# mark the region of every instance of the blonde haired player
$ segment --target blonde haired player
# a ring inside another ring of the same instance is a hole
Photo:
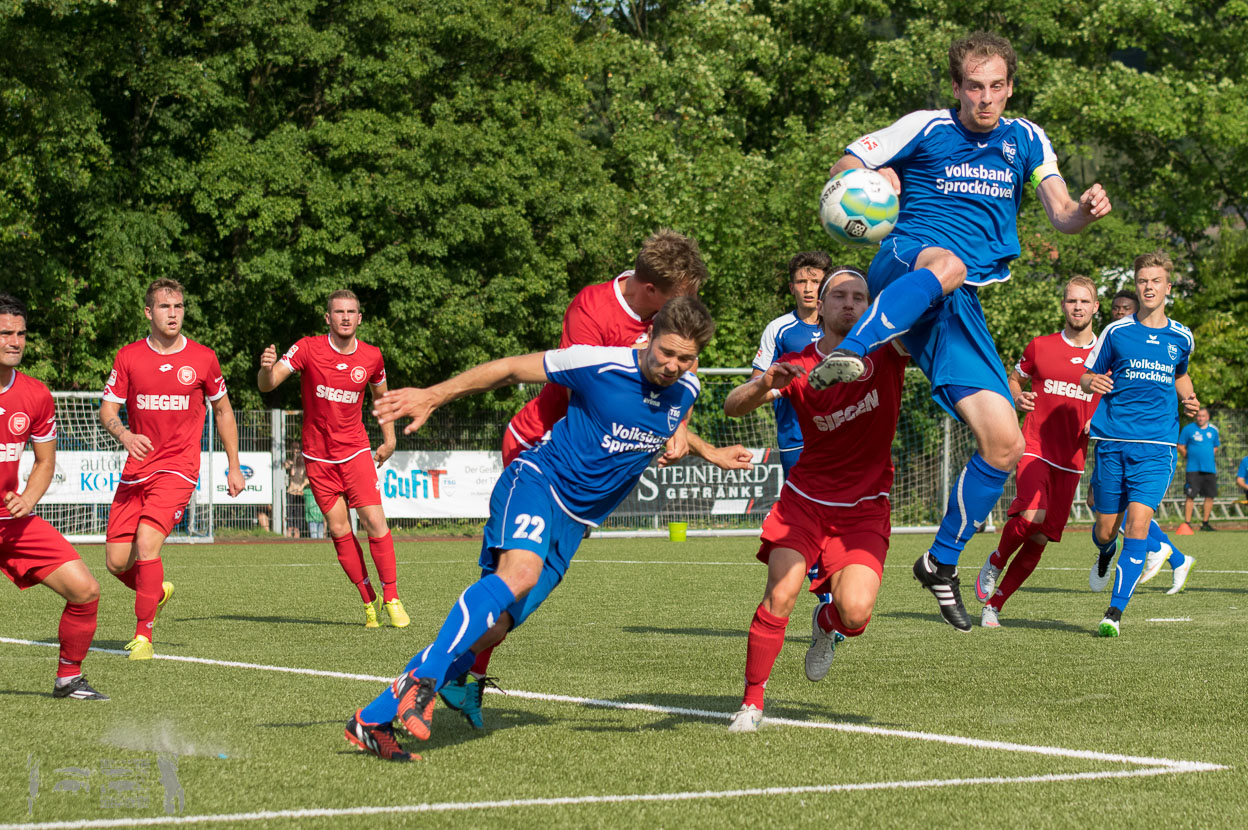
[[[270,392],[296,372],[300,372],[304,417],[301,446],[311,490],[323,515],[339,561],[364,603],[365,627],[379,628],[375,592],[368,578],[362,548],[351,527],[349,508],[355,508],[368,537],[370,553],[382,585],[382,602],[391,626],[403,628],[411,622],[398,595],[396,561],[392,536],[385,520],[376,470],[393,454],[397,442],[393,423],[382,424],[383,443],[373,453],[362,419],[363,393],[367,387],[375,399],[387,392],[387,382],[381,350],[356,338],[362,315],[359,299],[351,290],[339,289],[329,295],[325,317],[329,334],[303,337],[279,358],[274,344],[262,352],[257,379],[260,392]]]

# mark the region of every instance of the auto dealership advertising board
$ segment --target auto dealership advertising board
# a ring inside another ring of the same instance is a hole
[[[56,467],[51,484],[40,502],[52,504],[110,504],[120,481],[127,454],[122,451],[87,451],[57,450]],[[271,504],[273,500],[272,476],[272,454],[268,452],[239,452],[246,487],[232,503],[243,504]],[[231,502],[228,495],[226,454],[218,451],[212,454],[210,471],[208,452],[201,454],[200,492],[209,480],[214,488],[213,502]],[[21,458],[19,474],[22,481],[27,480],[34,461],[33,452],[27,451]]]

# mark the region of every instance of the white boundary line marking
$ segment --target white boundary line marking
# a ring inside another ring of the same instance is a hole
[[[804,721],[782,718],[765,718],[765,724],[935,742],[967,747],[1065,758],[1162,767],[1175,771],[1212,771],[1226,768],[1216,764],[1035,745],[1030,745],[941,734],[827,721]],[[622,710],[681,715],[716,720],[729,720],[734,713],[640,703],[630,703],[608,700],[515,690],[487,688],[487,692],[531,700]],[[394,678],[313,669],[256,664],[177,655],[156,654],[153,659],[181,662],[375,682],[388,685]],[[0,637],[0,643],[57,648],[55,643]],[[119,655],[127,654],[124,650],[94,648],[90,651]]]
[[[529,807],[688,801],[765,796],[776,796],[901,789],[912,789],[990,784],[1043,783],[1167,775],[1187,771],[1168,767],[1154,767],[1145,769],[1011,777],[914,780],[796,787],[775,787],[737,790],[578,796],[497,801],[428,803],[423,804],[324,809],[308,809],[143,818],[66,821],[0,825],[0,830],[75,830],[79,828],[102,828],[156,826],[274,820],[455,812]]]
[[[1144,621],[1151,622],[1158,622],[1162,623],[1177,622],[1192,622],[1192,617],[1178,617],[1176,618],[1148,618]]]

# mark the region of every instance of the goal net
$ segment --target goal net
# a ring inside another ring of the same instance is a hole
[[[103,429],[98,416],[100,397],[97,392],[53,392],[58,432],[56,468],[50,487],[36,508],[36,513],[49,522],[73,543],[100,543],[104,541],[109,511],[126,459],[126,453],[119,443]],[[227,466],[211,451],[214,434],[212,411],[209,407],[201,442],[201,464],[200,479],[183,518],[170,535],[169,542],[211,542],[214,538],[213,510],[214,470],[219,477]],[[23,455],[20,474],[23,481],[29,476],[34,454],[28,448]],[[125,420],[126,414],[124,406],[120,415]]]

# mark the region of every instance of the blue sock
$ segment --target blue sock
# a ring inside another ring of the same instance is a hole
[[[1161,544],[1168,544],[1172,549],[1172,553],[1168,559],[1169,566],[1173,569],[1182,565],[1186,557],[1164,532],[1155,520],[1150,523],[1148,535],[1149,550],[1159,550]]]
[[[393,693],[393,685],[390,684],[371,702],[361,710],[360,717],[363,722],[371,724],[383,724],[392,722],[397,715],[398,700]],[[462,655],[453,662],[447,673],[448,677],[457,677],[468,671],[475,660],[476,655],[469,651]],[[428,648],[411,659],[404,669],[403,675],[419,667]]]
[[[1117,536],[1112,536],[1107,542],[1102,542],[1096,538],[1095,531],[1095,527],[1092,532],[1092,540],[1098,551],[1099,557],[1104,560],[1111,559],[1116,551],[1117,543]]]
[[[931,557],[942,565],[956,565],[966,544],[975,533],[977,524],[985,521],[1002,494],[1011,471],[997,469],[989,464],[976,452],[958,478],[952,490],[945,514],[930,549]]]
[[[417,672],[418,677],[433,678],[438,689],[444,684],[447,672],[452,663],[463,654],[496,622],[503,611],[515,601],[515,596],[503,580],[494,573],[484,577],[466,589],[452,608]]]
[[[1118,559],[1113,594],[1110,605],[1124,612],[1141,575],[1148,548],[1146,539],[1124,538],[1122,553]]]
[[[860,355],[864,355],[890,339],[906,332],[914,325],[930,306],[943,296],[943,289],[939,281],[929,269],[919,269],[905,274],[890,284],[880,293],[864,315],[840,344],[839,348],[849,349]]]

